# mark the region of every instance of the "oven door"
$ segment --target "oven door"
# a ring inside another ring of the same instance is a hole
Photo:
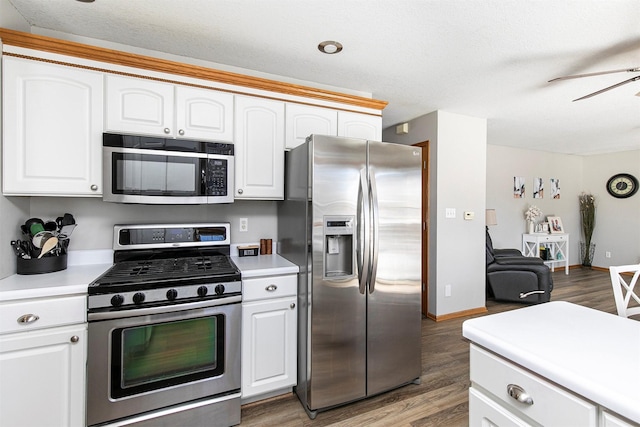
[[[241,382],[240,359],[241,303],[234,303],[204,308],[184,309],[188,304],[163,307],[173,312],[89,322],[88,333],[87,413],[87,425],[93,425],[195,400],[239,391]],[[134,312],[145,312],[141,309]]]
[[[207,181],[208,158],[206,153],[185,153],[168,151],[114,147],[103,147],[103,200],[113,202],[129,203],[184,204],[208,204],[207,185],[211,186]]]

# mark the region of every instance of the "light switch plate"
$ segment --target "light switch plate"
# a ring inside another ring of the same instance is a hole
[[[445,211],[445,218],[456,218],[456,209],[454,208],[446,208]]]

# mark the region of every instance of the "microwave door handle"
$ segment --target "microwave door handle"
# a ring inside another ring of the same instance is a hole
[[[370,259],[369,252],[368,223],[369,219],[369,193],[366,174],[366,169],[360,170],[360,181],[358,191],[357,216],[356,239],[357,264],[358,270],[359,290],[361,294],[365,294],[368,277],[370,268],[369,263]]]
[[[377,188],[374,170],[370,166],[370,174],[369,178],[371,195],[370,197],[371,201],[371,209],[372,213],[371,226],[372,230],[371,234],[372,238],[371,247],[372,260],[371,261],[371,269],[369,287],[369,293],[373,293],[375,290],[375,286],[377,273],[379,246],[379,213]]]

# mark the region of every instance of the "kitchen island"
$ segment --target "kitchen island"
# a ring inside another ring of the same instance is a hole
[[[640,425],[640,322],[566,302],[552,302],[464,321],[463,336],[471,341],[470,374],[471,378],[470,399],[470,426],[480,425],[490,419],[495,425],[622,426]]]

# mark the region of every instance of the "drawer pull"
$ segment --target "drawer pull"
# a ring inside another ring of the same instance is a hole
[[[517,385],[513,384],[508,384],[507,389],[509,396],[513,398],[519,402],[528,405],[533,405],[533,401],[532,397],[527,394],[524,389]]]
[[[270,285],[265,288],[266,291],[271,292],[275,291],[277,290],[277,286],[273,284]]]
[[[17,322],[24,325],[29,324],[36,322],[39,318],[40,317],[34,314],[24,314],[17,319]]]

